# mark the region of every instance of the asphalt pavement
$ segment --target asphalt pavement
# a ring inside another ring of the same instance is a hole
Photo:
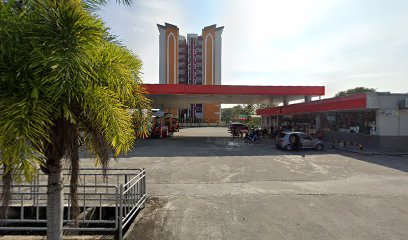
[[[264,139],[261,144],[244,144],[242,140],[232,138],[227,132],[226,128],[186,128],[175,134],[175,139],[152,139],[138,141],[133,151],[113,162],[110,167],[146,168],[147,174],[147,189],[149,197],[146,207],[142,210],[126,235],[128,239],[142,240],[155,239],[193,239],[197,240],[222,239],[357,239],[408,239],[408,158],[403,156],[389,156],[383,155],[369,156],[334,150],[328,148],[321,152],[310,150],[287,152],[275,148],[270,139]],[[82,157],[82,166],[93,166],[93,160]]]

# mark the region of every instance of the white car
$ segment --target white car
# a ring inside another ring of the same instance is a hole
[[[300,149],[315,149],[319,151],[323,150],[324,146],[324,143],[320,140],[316,138],[312,138],[312,137],[302,132],[281,132],[276,138],[275,145],[280,148],[290,151],[296,148],[295,143],[290,142],[290,138],[293,136],[297,141],[301,145],[297,147]]]

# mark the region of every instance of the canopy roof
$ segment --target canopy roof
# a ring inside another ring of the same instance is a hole
[[[367,93],[363,93],[359,94],[341,97],[332,98],[315,101],[308,102],[278,107],[274,107],[262,109],[259,109],[255,112],[259,115],[265,116],[278,115],[284,115],[299,114],[315,112],[339,111],[356,110],[364,109],[368,108]]]
[[[255,86],[233,85],[195,85],[173,84],[143,84],[148,93],[148,97],[153,101],[152,106],[158,108],[185,108],[189,107],[189,104],[209,103],[226,104],[265,104],[276,105],[286,101],[292,101],[304,99],[305,97],[322,96],[325,92],[325,86]]]

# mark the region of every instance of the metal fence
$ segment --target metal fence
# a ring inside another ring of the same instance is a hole
[[[228,125],[228,124],[223,122],[217,123],[184,123],[180,122],[179,125],[181,127],[227,127]]]
[[[146,173],[144,169],[109,169],[105,176],[101,169],[86,168],[81,170],[79,175],[78,194],[79,204],[81,212],[79,216],[79,226],[75,226],[74,221],[71,217],[71,205],[72,203],[69,192],[69,185],[64,185],[64,212],[63,227],[64,233],[70,234],[80,232],[115,232],[118,239],[122,239],[123,229],[129,226],[139,209],[143,208],[146,198]],[[45,211],[47,204],[47,177],[43,174],[37,174],[31,183],[24,183],[12,185],[10,208],[8,216],[4,219],[0,219],[0,232],[11,231],[46,231],[46,215]],[[64,169],[64,182],[69,182],[69,169]]]

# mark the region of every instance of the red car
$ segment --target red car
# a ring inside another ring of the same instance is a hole
[[[237,136],[241,136],[242,138],[243,134],[249,133],[248,132],[248,126],[242,123],[231,123],[229,127],[228,126],[228,130],[234,137]]]

